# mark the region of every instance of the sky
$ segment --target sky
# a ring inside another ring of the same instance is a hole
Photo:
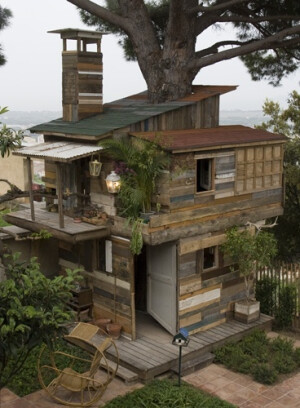
[[[61,77],[62,63],[61,59],[62,41],[58,34],[50,34],[46,31],[64,28],[73,28],[92,29],[82,24],[76,7],[64,0],[1,0],[1,5],[10,9],[13,13],[10,26],[0,32],[0,41],[8,62],[0,68],[0,106],[8,106],[9,110],[34,111],[61,111]],[[238,89],[221,97],[221,110],[260,110],[266,98],[279,102],[284,108],[290,92],[295,89],[299,91],[300,69],[282,81],[282,86],[275,88],[264,81],[256,82],[252,81],[241,61],[236,58],[228,61],[219,63],[203,69],[194,80],[194,84],[215,85],[238,85]],[[104,102],[108,102],[146,90],[146,84],[141,74],[137,63],[125,61],[121,47],[117,43],[117,38],[111,34],[103,36],[102,42],[103,64],[103,94]],[[215,30],[207,33],[201,40],[205,47],[216,41],[224,40],[224,32]]]

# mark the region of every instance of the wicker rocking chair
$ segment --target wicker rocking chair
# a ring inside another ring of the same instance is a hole
[[[46,346],[42,349],[38,361],[38,375],[40,383],[44,390],[55,400],[62,404],[72,407],[87,407],[92,405],[98,401],[104,393],[108,385],[115,376],[118,368],[118,362],[119,358],[117,348],[114,342],[110,337],[106,337],[103,331],[96,326],[86,323],[79,323],[69,335],[65,336],[66,340],[86,349],[89,353],[94,352],[90,359],[85,359],[58,351],[50,352]],[[80,361],[89,364],[89,370],[81,374],[76,371],[73,367],[76,361]],[[57,367],[57,357],[62,356],[69,359],[70,363],[69,367],[61,369]],[[111,347],[113,356],[116,360],[116,364],[112,367],[107,360],[107,352]],[[46,386],[46,379],[55,376],[56,377]],[[51,363],[47,364],[42,363],[46,355]],[[90,340],[96,335],[98,335],[93,342]],[[100,376],[99,368],[103,369]]]

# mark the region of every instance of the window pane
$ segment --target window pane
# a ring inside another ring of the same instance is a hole
[[[212,190],[212,159],[200,159],[202,160],[197,160],[197,192]]]
[[[216,247],[208,247],[210,248],[205,248],[203,251],[203,270],[215,267],[217,266],[216,259]]]

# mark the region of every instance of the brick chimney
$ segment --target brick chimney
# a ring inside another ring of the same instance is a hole
[[[101,47],[101,43],[102,33],[93,31],[67,28],[48,32],[50,33],[58,33],[63,40],[62,63],[62,91],[63,121],[75,122],[85,118],[102,112],[103,108],[102,88],[102,75],[103,71]],[[73,49],[68,49],[71,39],[73,44]]]

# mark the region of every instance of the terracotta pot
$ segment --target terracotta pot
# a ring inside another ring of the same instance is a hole
[[[113,323],[109,323],[111,324],[107,324],[106,329],[107,329],[107,333],[114,339],[118,339],[120,337],[122,326],[119,324]]]
[[[100,318],[94,321],[95,326],[96,325],[101,329],[106,332],[106,326],[110,323],[111,323],[112,320],[107,318]]]

